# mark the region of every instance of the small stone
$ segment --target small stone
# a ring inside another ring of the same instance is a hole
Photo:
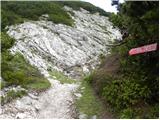
[[[85,73],[89,73],[89,68],[88,70],[87,66],[83,66],[83,72]]]
[[[32,98],[33,99],[38,100],[38,97],[30,93],[28,93],[28,96]]]
[[[85,88],[86,87],[82,87],[81,90],[84,90]]]
[[[92,119],[96,119],[98,117],[95,115],[90,118]]]
[[[15,116],[12,112],[11,115],[13,118]]]
[[[21,86],[17,86],[17,89],[21,89]]]
[[[35,107],[36,111],[39,111],[40,107],[41,108],[39,104],[36,104]]]
[[[2,108],[0,108],[0,114],[2,114]]]
[[[51,77],[54,79],[56,79],[56,77],[54,76]]]
[[[75,93],[74,95],[79,98],[82,96],[80,93]]]
[[[22,113],[17,113],[16,118],[17,119],[24,119],[26,116],[26,114]]]
[[[16,88],[12,88],[12,90],[16,92],[18,90]]]
[[[79,117],[79,119],[86,119],[87,117],[87,115],[85,114],[80,114]]]

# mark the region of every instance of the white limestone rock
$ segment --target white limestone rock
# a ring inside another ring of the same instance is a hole
[[[16,118],[17,119],[24,119],[26,116],[26,114],[22,113],[17,113]]]
[[[22,97],[22,98],[2,106],[3,110],[3,114],[0,115],[0,118],[51,118],[59,118],[72,119],[75,111],[73,111],[72,106],[74,99],[73,95],[76,91],[80,84],[61,84],[56,78],[52,78],[48,72],[48,69],[55,69],[62,72],[66,73],[70,76],[75,76],[82,75],[81,71],[82,72],[88,72],[96,67],[100,63],[99,59],[99,55],[103,53],[104,55],[108,54],[108,47],[107,45],[115,39],[121,39],[121,35],[118,29],[113,29],[113,26],[111,22],[109,22],[107,17],[102,16],[95,14],[91,14],[84,10],[78,11],[72,10],[75,15],[71,17],[75,20],[75,26],[73,27],[62,24],[56,24],[50,21],[45,20],[35,21],[30,21],[17,25],[9,26],[7,31],[8,35],[16,39],[16,43],[10,50],[12,54],[19,52],[33,65],[37,67],[45,77],[49,80],[51,84],[51,88],[37,96],[33,95]],[[80,114],[79,118],[87,118],[87,114]],[[12,88],[7,88],[4,92]],[[68,101],[72,101],[69,105]],[[79,93],[77,96],[81,96]],[[70,8],[66,9],[71,10]]]

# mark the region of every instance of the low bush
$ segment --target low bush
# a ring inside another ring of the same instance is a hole
[[[44,2],[26,1],[3,1],[1,2],[2,4],[2,31],[5,31],[5,27],[9,25],[12,25],[21,23],[25,20],[39,20],[39,17],[44,14],[48,14],[49,16],[49,20],[53,21],[55,23],[60,23],[65,24],[71,26],[75,23],[74,22],[67,12],[62,9],[64,8],[55,2],[47,2],[49,1]]]
[[[97,12],[101,13],[99,14],[104,16],[108,16],[112,13],[107,12],[100,8],[95,6],[88,2],[76,1],[62,1],[60,2],[56,2],[59,4],[64,6],[65,5],[70,7],[74,9],[75,10],[80,10],[80,8],[83,8],[93,14]]]
[[[13,99],[20,98],[28,93],[25,92],[27,91],[20,91],[14,92],[16,91],[13,90],[9,91],[5,97],[0,96],[2,97],[0,98],[1,100],[1,104],[4,105],[4,104],[12,101]]]
[[[13,85],[21,85],[21,86],[31,90],[44,90],[50,87],[50,83],[40,72],[37,68],[29,64],[29,62],[25,60],[25,58],[19,53],[17,53],[13,55],[10,53],[8,49],[13,46],[15,40],[9,37],[7,34],[3,33],[1,34],[2,48],[3,50],[1,56],[1,75],[3,80],[4,81],[2,82],[6,84],[1,84],[1,88],[2,87]]]
[[[114,106],[117,110],[127,108],[131,106],[133,106],[140,102],[140,101],[145,99],[149,97],[150,93],[149,88],[148,90],[147,86],[142,86],[142,85],[137,83],[133,80],[129,79],[125,79],[121,80],[113,80],[110,84],[106,85],[107,86],[103,88],[103,95],[110,104]]]
[[[14,39],[9,37],[6,33],[2,32],[1,33],[1,50],[2,52],[6,50],[7,49],[11,48],[13,45],[15,41]]]
[[[49,16],[49,20],[53,21],[53,22],[58,24],[59,23],[65,24],[69,26],[73,26],[73,24],[74,20],[70,19],[70,17],[60,14],[50,14]]]
[[[88,75],[84,77],[84,81],[86,81],[88,83],[92,83],[93,82],[93,78],[95,73],[94,71],[92,72]]]

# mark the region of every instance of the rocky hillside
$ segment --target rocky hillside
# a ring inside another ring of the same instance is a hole
[[[100,57],[109,53],[109,45],[116,39],[121,39],[121,35],[118,29],[113,27],[112,23],[108,21],[108,17],[102,16],[97,13],[92,14],[88,11],[82,8],[79,10],[74,10],[68,6],[64,6],[63,9],[74,21],[74,25],[70,26],[63,24],[57,24],[49,20],[49,14],[42,14],[37,21],[28,20],[20,24],[8,26],[6,29],[8,35],[16,40],[14,45],[10,49],[10,51],[14,56],[17,52],[23,55],[23,56],[31,65],[36,67],[50,82],[51,86],[48,90],[37,95],[36,93],[31,92],[26,96],[6,104],[2,106],[1,114],[0,117],[3,118],[66,118],[83,118],[85,115],[80,110],[78,114],[75,109],[74,103],[77,97],[78,98],[82,96],[77,90],[81,82],[79,82],[80,78],[94,69],[100,64]],[[63,72],[68,77],[73,79],[71,84],[59,82],[59,74],[57,75],[55,71]],[[91,117],[95,118],[94,113]]]
[[[43,72],[49,70],[55,69],[66,72],[66,74],[75,76],[76,74],[82,74],[78,72],[86,72],[92,69],[94,69],[97,64],[99,64],[98,60],[100,55],[101,54],[105,55],[109,52],[107,45],[114,41],[114,39],[121,39],[121,35],[118,29],[113,29],[111,22],[109,22],[107,17],[101,16],[98,14],[91,14],[87,11],[81,8],[81,11],[75,11],[68,7],[64,7],[68,11],[72,11],[74,14],[73,18],[75,22],[75,26],[73,27],[61,24],[55,24],[52,22],[43,19],[39,21],[29,21],[19,25],[14,25],[9,27],[7,33],[18,41],[16,43],[11,49],[12,52],[19,52],[25,56],[25,58],[29,60],[31,64],[36,66]]]

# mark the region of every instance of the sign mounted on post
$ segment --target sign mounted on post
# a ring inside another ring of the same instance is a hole
[[[129,55],[134,55],[143,53],[148,52],[154,51],[157,50],[157,43],[153,43],[155,44],[151,44],[139,47],[131,49],[129,52]]]

